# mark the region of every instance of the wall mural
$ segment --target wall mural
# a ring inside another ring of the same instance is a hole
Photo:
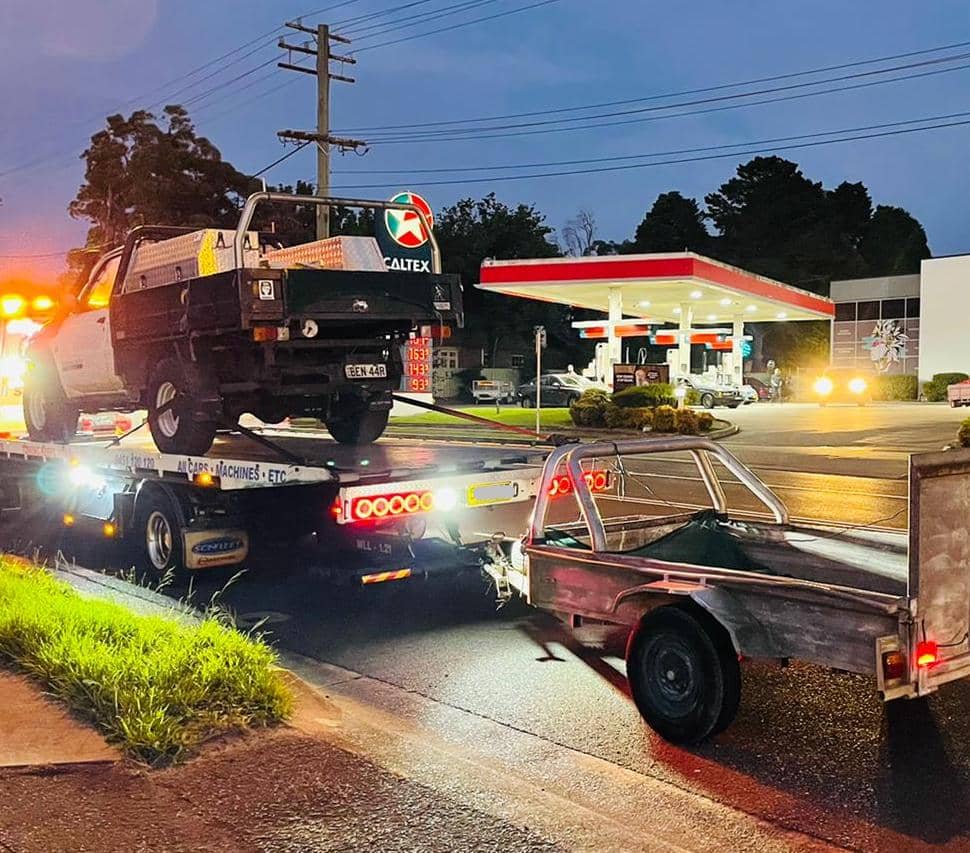
[[[904,333],[900,324],[894,320],[881,320],[876,322],[872,333],[864,339],[874,366],[880,372],[887,372],[892,365],[900,363],[905,352],[906,344],[909,340],[909,336]]]

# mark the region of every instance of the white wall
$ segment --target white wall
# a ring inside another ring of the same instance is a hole
[[[928,380],[936,373],[959,371],[970,373],[970,254],[924,260],[921,265],[921,300],[919,377],[924,381]]]

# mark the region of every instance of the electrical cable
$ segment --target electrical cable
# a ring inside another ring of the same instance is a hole
[[[460,14],[485,5],[490,5],[500,0],[464,0],[466,1],[445,7],[411,19],[403,18],[371,25],[360,30],[350,30],[349,35],[355,43],[404,29],[425,24],[435,20]],[[376,30],[362,35],[365,30]]]

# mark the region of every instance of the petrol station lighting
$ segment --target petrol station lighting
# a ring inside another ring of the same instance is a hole
[[[757,311],[757,306],[752,304],[747,306],[746,311],[752,313]]]
[[[731,304],[731,300],[729,297],[725,297],[720,300],[720,304],[723,306],[728,306]]]
[[[701,299],[703,295],[701,291],[696,290],[691,292],[690,297],[693,299],[697,300]]]
[[[785,312],[780,312],[776,315],[777,319],[782,320],[786,319],[787,315]]]

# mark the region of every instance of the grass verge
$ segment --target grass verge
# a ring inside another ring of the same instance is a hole
[[[154,764],[176,760],[205,739],[218,733],[280,722],[291,712],[292,699],[276,666],[276,655],[261,639],[246,636],[220,622],[214,614],[193,625],[157,616],[139,616],[112,602],[87,599],[40,568],[14,558],[0,557],[0,657],[41,681],[51,693],[65,701],[77,714],[92,721],[110,742],[119,744],[130,756]]]
[[[535,427],[535,408],[504,407],[500,412],[488,407],[464,407],[460,410],[503,424],[524,427]],[[449,415],[430,412],[426,414],[392,418],[389,425],[446,425],[458,427],[472,423]],[[556,428],[573,426],[568,408],[543,408],[541,414],[541,425],[544,430]]]

